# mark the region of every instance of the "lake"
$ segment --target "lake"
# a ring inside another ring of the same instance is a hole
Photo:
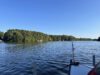
[[[32,45],[26,44],[14,44],[0,43],[0,75],[67,75],[68,69],[66,65],[69,64],[70,59],[72,59],[72,42],[66,41],[67,42],[62,42],[58,41],[60,42],[49,42],[37,44]],[[92,41],[74,41],[75,53],[75,59],[79,61],[81,62],[79,63],[85,63],[87,65],[93,65],[88,63],[92,63],[92,55],[95,54],[97,58],[96,57],[96,61],[97,63],[100,59],[100,42]]]

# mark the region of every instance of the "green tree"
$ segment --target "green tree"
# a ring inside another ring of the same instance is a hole
[[[1,36],[1,40],[2,39],[6,42],[22,43],[33,43],[40,42],[53,41],[67,41],[80,40],[92,40],[89,38],[77,38],[73,36],[65,35],[48,35],[40,32],[32,31],[25,30],[11,29],[12,30],[8,30],[5,34],[0,35]],[[97,39],[100,40],[100,38]]]
[[[100,41],[100,37],[98,37],[98,41]]]
[[[0,40],[3,40],[4,33],[2,32],[0,32]]]
[[[9,42],[22,43],[32,43],[45,41],[49,41],[50,39],[50,37],[46,34],[40,32],[30,31],[25,30],[11,29],[13,30],[8,30],[4,35],[4,40],[5,42]]]

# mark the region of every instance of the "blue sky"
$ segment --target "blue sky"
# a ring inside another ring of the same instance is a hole
[[[87,37],[98,38],[96,37],[100,36],[100,0],[0,0],[0,31],[5,31],[9,29],[23,29],[27,30],[38,31],[43,32],[49,34],[62,34],[73,35],[77,37]]]

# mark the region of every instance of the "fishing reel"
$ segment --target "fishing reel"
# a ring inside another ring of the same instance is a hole
[[[79,62],[74,60],[70,60],[70,65],[79,66],[80,63]]]

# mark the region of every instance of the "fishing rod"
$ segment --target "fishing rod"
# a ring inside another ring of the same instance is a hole
[[[72,61],[75,62],[75,51],[74,53],[75,50],[73,42],[72,43]]]
[[[75,57],[75,53],[74,42],[72,40],[72,60],[69,62],[73,65],[78,66],[80,64],[89,64],[87,63],[81,63],[77,61],[76,61]],[[88,63],[93,65],[94,66],[83,65],[89,68],[93,68],[96,64],[95,59],[96,61],[95,56],[94,54],[92,58],[93,63]]]
[[[72,60],[70,60],[70,64],[73,65],[78,66],[80,63],[79,62],[75,60],[75,50],[73,40],[72,43]]]

